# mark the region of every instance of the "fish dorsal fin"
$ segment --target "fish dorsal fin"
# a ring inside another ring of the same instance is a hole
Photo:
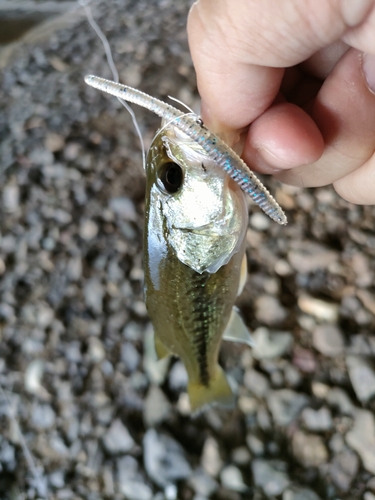
[[[248,270],[247,267],[247,259],[246,254],[245,252],[241,265],[240,278],[238,291],[237,296],[241,295],[245,286],[247,279]]]
[[[223,339],[227,341],[237,342],[246,344],[251,347],[255,347],[255,343],[241,317],[236,307],[233,307],[229,321],[223,335]]]

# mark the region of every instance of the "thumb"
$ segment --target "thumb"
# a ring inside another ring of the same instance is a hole
[[[188,36],[191,53],[197,74],[198,88],[204,104],[203,109],[210,126],[217,132],[240,129],[245,127],[266,110],[274,100],[278,92],[283,74],[284,68],[300,63],[319,50],[342,38],[345,33],[352,31],[363,22],[371,9],[375,7],[375,0],[319,0],[302,2],[298,0],[261,0],[235,0],[198,0],[191,9],[188,20]]]

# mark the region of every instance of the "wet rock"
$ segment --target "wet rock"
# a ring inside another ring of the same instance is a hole
[[[292,442],[293,453],[297,460],[302,463],[306,467],[316,467],[326,462],[328,458],[328,452],[321,437],[316,435],[307,434],[297,430],[293,435]]]
[[[323,407],[318,410],[314,410],[310,408],[306,408],[302,411],[301,415],[301,419],[303,423],[307,430],[315,432],[326,431],[331,429],[333,425],[331,414],[328,408]]]
[[[329,357],[334,357],[342,353],[344,349],[344,340],[341,331],[334,325],[319,325],[313,332],[313,344],[315,348],[322,354]]]
[[[191,473],[191,468],[185,457],[184,450],[179,443],[166,434],[158,433],[153,429],[149,429],[145,434],[143,439],[144,453],[144,464],[148,475],[155,483],[162,487],[166,487],[169,483],[173,483],[179,480],[188,478]]]
[[[267,403],[273,418],[276,424],[282,426],[286,426],[295,420],[303,408],[307,405],[309,400],[307,396],[288,389],[282,389],[280,390],[270,391],[267,396]]]
[[[257,320],[262,324],[269,325],[276,325],[283,322],[287,314],[285,309],[281,305],[277,298],[273,296],[269,295],[263,295],[256,299],[255,306],[255,312]]]
[[[292,335],[288,332],[271,332],[265,328],[259,328],[253,333],[253,337],[255,345],[252,352],[255,359],[266,359],[281,356],[290,350],[292,343]]]
[[[283,470],[279,470],[280,464],[276,462],[259,459],[254,459],[251,466],[255,485],[260,487],[267,496],[276,496],[281,495],[290,482],[288,475]]]
[[[126,428],[120,420],[116,418],[112,423],[110,427],[103,437],[103,444],[107,452],[111,455],[116,455],[116,454],[129,452],[134,446],[134,441]]]
[[[359,400],[364,403],[371,399],[375,394],[375,371],[373,367],[366,358],[359,356],[348,356],[346,359],[350,379],[354,390]]]
[[[370,473],[375,474],[375,419],[373,413],[367,410],[356,410],[353,428],[346,434],[346,441],[350,447],[354,449],[359,455],[362,461],[363,465]]]

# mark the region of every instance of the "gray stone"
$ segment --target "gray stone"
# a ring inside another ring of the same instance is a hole
[[[292,489],[288,489],[284,491],[282,498],[282,500],[321,500],[319,496],[313,491],[307,488],[305,488],[293,487]]]
[[[141,357],[138,351],[133,344],[129,342],[125,342],[121,347],[121,360],[124,364],[126,369],[129,373],[133,373],[137,368],[140,362]]]
[[[182,390],[186,390],[188,382],[188,375],[185,367],[181,361],[176,361],[172,367],[169,373],[169,387],[174,391],[178,392]]]
[[[292,440],[292,445],[293,453],[297,460],[306,467],[316,467],[324,463],[328,460],[328,452],[321,437],[316,435],[307,434],[297,430],[293,435]]]
[[[264,454],[265,448],[264,442],[258,437],[252,434],[250,434],[246,437],[246,441],[248,446],[252,453],[256,456],[261,456]]]
[[[288,252],[288,257],[289,263],[297,272],[305,274],[313,272],[319,269],[324,269],[334,262],[338,259],[338,253],[314,242],[310,241],[303,241],[293,244],[294,248]]]
[[[276,496],[281,495],[290,482],[288,475],[283,470],[278,470],[277,463],[260,459],[254,459],[251,465],[255,485],[261,487],[264,493],[269,496]]]
[[[328,357],[334,357],[342,353],[344,349],[344,340],[341,332],[336,325],[330,325],[324,324],[316,327],[313,332],[313,346],[322,354]]]
[[[152,385],[149,390],[144,402],[144,406],[143,417],[146,427],[151,427],[155,426],[164,421],[170,412],[171,406],[164,393],[158,386]]]
[[[103,444],[107,452],[112,455],[129,452],[134,446],[134,441],[127,429],[123,424],[120,419],[115,419],[112,423],[110,427],[103,437]]]
[[[253,369],[245,371],[244,381],[245,385],[249,390],[253,394],[260,398],[264,398],[269,389],[269,383],[267,379],[264,375],[257,371]]]
[[[194,489],[195,493],[200,495],[203,497],[210,497],[218,488],[218,483],[209,475],[201,468],[197,468],[191,475],[188,480],[189,485]]]
[[[357,410],[355,413],[354,427],[346,434],[346,443],[358,453],[362,461],[364,468],[371,473],[375,475],[375,419],[373,413],[367,410]]]
[[[203,468],[210,476],[215,477],[217,476],[222,468],[223,464],[220,454],[219,446],[217,440],[212,437],[208,437],[206,440],[202,451],[201,462]]]
[[[130,480],[129,481],[121,483],[120,490],[127,500],[151,500],[153,496],[152,489],[147,485],[143,483]]]
[[[350,450],[346,449],[336,455],[333,460],[329,467],[330,477],[331,475],[332,480],[338,488],[343,491],[348,491],[354,478],[356,477],[358,471],[359,465],[359,460],[357,455]]]
[[[143,439],[144,453],[144,464],[148,475],[155,483],[162,487],[166,487],[169,483],[173,483],[179,480],[188,478],[191,473],[191,468],[185,456],[184,450],[179,443],[166,434],[158,433],[153,429],[149,429],[145,434]]]
[[[256,299],[255,304],[255,314],[258,321],[262,324],[270,326],[272,325],[276,325],[283,322],[285,320],[287,313],[284,307],[282,306],[277,298],[271,295],[262,295]]]
[[[330,389],[326,396],[326,400],[329,405],[334,408],[338,408],[342,414],[347,415],[352,415],[354,408],[353,404],[346,392],[342,389],[337,387],[333,387],[335,388]]]
[[[235,465],[229,465],[221,470],[220,476],[221,484],[227,489],[240,492],[244,492],[249,489],[243,481],[242,473]]]
[[[104,294],[104,290],[102,285],[100,281],[96,278],[92,278],[87,280],[84,287],[84,294],[86,305],[93,310],[93,312],[98,314],[102,312],[102,305]]]
[[[330,430],[333,426],[331,414],[328,408],[323,407],[318,410],[314,410],[310,408],[305,408],[302,412],[301,416],[303,424],[308,430],[317,432]]]
[[[281,356],[289,351],[291,347],[293,339],[291,334],[288,332],[271,332],[265,328],[259,328],[253,333],[253,337],[255,345],[252,352],[255,359],[266,359]]]
[[[350,355],[346,357],[346,362],[348,369],[351,382],[356,395],[361,402],[365,403],[375,396],[375,370],[366,357]]]
[[[112,211],[121,218],[125,220],[132,221],[136,221],[137,215],[135,209],[134,204],[130,198],[124,197],[120,197],[116,198],[112,198],[109,203],[109,206]]]
[[[286,426],[295,420],[301,411],[308,403],[309,399],[306,395],[298,393],[289,389],[282,389],[280,390],[270,391],[267,396],[267,403],[272,415],[274,421],[277,425]]]
[[[42,430],[50,429],[55,423],[56,415],[54,411],[51,406],[44,404],[43,405],[39,404],[34,406],[32,412],[31,417],[32,423],[37,429]]]
[[[91,239],[95,238],[98,233],[99,229],[98,225],[93,221],[89,219],[86,219],[81,221],[79,229],[79,235],[83,240],[88,241],[93,240]]]

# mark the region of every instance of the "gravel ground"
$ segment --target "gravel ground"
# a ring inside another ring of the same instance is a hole
[[[235,500],[248,499],[316,500],[321,499],[375,499],[375,366],[374,207],[357,207],[344,202],[329,188],[302,190],[265,181],[289,215],[288,227],[279,227],[251,206],[248,236],[249,280],[238,304],[256,340],[256,349],[224,343],[220,359],[238,393],[238,405],[232,412],[214,408],[191,420],[186,392],[186,373],[180,361],[156,364],[152,347],[152,331],[142,297],[142,233],[145,185],[138,142],[128,114],[117,101],[83,85],[83,76],[88,73],[111,77],[100,41],[77,10],[68,25],[35,44],[23,45],[0,75],[0,211],[0,499],[20,499]],[[168,0],[102,0],[94,4],[94,16],[109,39],[121,80],[165,100],[169,93],[197,109],[198,99],[185,33],[187,2]],[[150,143],[159,121],[147,111],[136,110],[146,145]]]

